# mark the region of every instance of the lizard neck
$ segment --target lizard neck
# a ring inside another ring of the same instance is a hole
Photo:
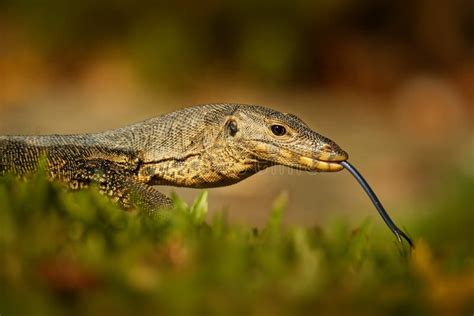
[[[155,162],[142,164],[139,169],[138,174],[139,181],[152,185],[168,185],[181,187],[202,188],[210,188],[230,185],[239,182],[256,173],[270,166],[270,164],[259,162],[250,158],[241,161],[236,159],[231,156],[223,156],[218,153],[208,152],[200,154],[193,154],[181,159],[167,159]]]

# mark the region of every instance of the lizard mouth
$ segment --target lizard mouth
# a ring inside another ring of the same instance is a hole
[[[301,158],[300,156],[299,163],[300,163],[310,169],[310,170],[324,172],[335,172],[341,170],[345,168],[340,164],[340,162],[345,160],[335,161],[329,161],[302,156]]]
[[[345,168],[338,162],[331,162],[319,160],[316,160],[316,164],[315,168],[319,171],[326,171],[330,172],[335,171],[339,171]]]

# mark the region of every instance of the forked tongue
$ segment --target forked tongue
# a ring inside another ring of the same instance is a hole
[[[402,237],[407,241],[411,248],[414,248],[413,242],[407,235],[407,234],[397,227],[388,214],[374,192],[366,181],[362,176],[357,170],[356,168],[346,161],[343,161],[339,163],[352,174],[356,179],[370,198],[374,205],[377,210],[390,230],[394,233],[397,238],[399,242],[402,242]]]

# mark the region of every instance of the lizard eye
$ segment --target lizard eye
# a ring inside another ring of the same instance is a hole
[[[237,123],[233,120],[230,120],[227,124],[227,128],[231,136],[235,136],[238,131]]]
[[[284,126],[275,124],[276,125],[272,125],[271,128],[272,133],[277,136],[282,136],[286,134],[286,128]]]

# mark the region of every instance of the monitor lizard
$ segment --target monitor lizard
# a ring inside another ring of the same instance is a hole
[[[73,190],[84,188],[95,182],[101,191],[126,208],[138,206],[148,211],[171,206],[171,199],[155,189],[153,185],[165,185],[198,188],[210,188],[234,184],[271,166],[280,165],[307,171],[338,171],[344,168],[339,162],[347,160],[348,156],[336,143],[314,131],[295,115],[276,111],[262,106],[225,103],[200,105],[186,108],[125,127],[94,134],[29,136],[0,136],[0,175],[10,172],[23,177],[35,172],[43,155],[46,162],[48,175],[51,180],[59,180]]]

